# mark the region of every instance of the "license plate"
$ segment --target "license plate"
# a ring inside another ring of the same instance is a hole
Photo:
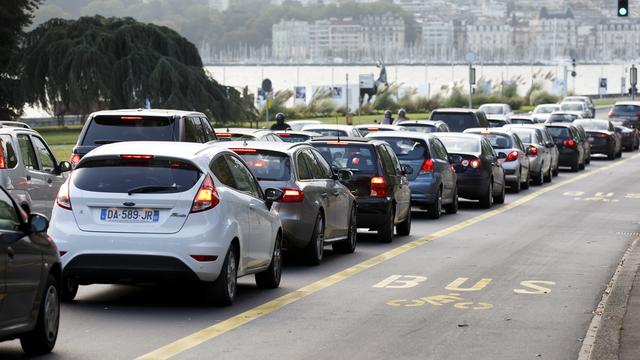
[[[594,138],[593,137],[589,137],[588,140],[592,142],[594,141]]]
[[[100,214],[100,220],[106,222],[116,222],[139,223],[155,223],[159,221],[159,210],[151,209],[139,209],[117,208],[102,208]]]

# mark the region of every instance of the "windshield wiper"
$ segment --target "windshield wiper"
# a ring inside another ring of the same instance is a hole
[[[178,186],[174,185],[168,186],[150,185],[147,185],[145,186],[141,186],[133,188],[128,190],[128,195],[131,195],[135,193],[148,193],[165,191],[170,190],[177,190]]]
[[[94,144],[100,145],[116,143],[121,142],[121,140],[115,140],[99,139],[94,141]]]

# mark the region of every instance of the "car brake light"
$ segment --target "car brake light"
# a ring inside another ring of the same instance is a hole
[[[217,260],[218,257],[217,256],[207,255],[191,255],[191,257],[195,260],[199,262],[211,262]]]
[[[576,147],[576,142],[572,139],[568,139],[563,142],[563,144],[564,146],[572,148],[572,147]]]
[[[232,148],[230,150],[238,154],[256,153],[256,149],[240,148]]]
[[[71,178],[70,176],[63,184],[60,188],[56,198],[56,204],[62,208],[69,210],[73,210],[72,209],[69,192],[69,185]]]
[[[226,133],[218,132],[215,134],[219,137],[230,137],[233,135],[230,133]]]
[[[218,205],[219,201],[219,195],[216,189],[212,179],[208,174],[204,180],[197,193],[192,204],[191,213],[195,213],[204,211],[212,208]]]
[[[533,156],[537,156],[538,152],[538,148],[537,147],[533,145],[529,145],[529,146],[531,150],[530,149],[530,154]]]
[[[277,135],[280,137],[288,137],[291,135],[288,133],[278,133]]]
[[[304,197],[304,192],[300,190],[296,189],[282,189],[283,193],[282,199],[278,201],[284,203],[298,203],[303,201]]]
[[[371,178],[370,184],[371,186],[370,193],[370,197],[386,197],[387,195],[387,188],[386,183],[384,177],[378,176]]]
[[[0,146],[0,169],[6,169],[6,161],[5,159],[3,146]]]
[[[119,156],[123,159],[152,159],[155,157],[152,155],[133,155],[128,154]]]
[[[367,129],[367,130],[372,131],[379,131],[379,128],[375,127],[370,127],[368,128]]]
[[[143,120],[143,117],[137,116],[121,116],[120,119],[123,120]]]
[[[70,159],[70,162],[73,168],[78,164],[81,159],[81,156],[78,154],[73,154]]]
[[[505,160],[506,161],[508,162],[517,160],[519,156],[519,153],[516,151],[511,151],[507,156]]]
[[[430,159],[425,159],[421,167],[419,174],[429,173],[433,173],[434,168],[433,165],[433,161]]]
[[[605,134],[595,134],[594,137],[597,138],[609,138],[609,135]]]
[[[480,167],[480,160],[478,159],[474,159],[476,160],[471,160],[469,163],[470,166],[475,169],[479,167]]]

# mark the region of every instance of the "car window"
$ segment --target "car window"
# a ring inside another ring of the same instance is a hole
[[[210,169],[219,181],[224,185],[235,189],[236,187],[235,181],[231,172],[229,165],[223,156],[219,156],[212,161],[210,165]]]
[[[329,179],[333,178],[333,173],[330,166],[323,156],[317,151],[315,149],[313,150],[309,150],[311,154],[315,157],[317,163],[320,167],[322,171],[322,178]]]
[[[470,152],[475,153],[480,152],[480,147],[477,139],[473,138],[461,137],[454,137],[446,136],[439,139],[444,143],[446,149],[449,153],[464,152]]]
[[[298,180],[308,180],[313,179],[313,174],[311,169],[311,165],[309,163],[308,155],[304,151],[300,151],[297,156],[297,164]]]
[[[445,148],[438,139],[432,139],[431,142],[431,146],[434,152],[436,158],[440,159],[441,160],[448,161],[448,159],[447,152]]]
[[[388,143],[393,151],[400,160],[416,160],[420,159],[431,158],[428,147],[424,140],[402,137],[386,137],[381,139]]]
[[[28,135],[20,134],[22,135],[18,135],[18,141],[20,149],[21,155],[25,168],[32,170],[37,170],[39,169],[37,160],[36,155],[31,142]]]
[[[178,135],[176,128],[178,122],[172,117],[146,116],[137,116],[97,116],[91,119],[87,127],[81,144],[87,146],[101,145],[119,141],[177,141]]]
[[[5,230],[10,230],[14,231],[19,229],[21,224],[17,213],[12,201],[8,195],[4,191],[0,191],[0,229]]]
[[[400,163],[397,157],[389,145],[383,145],[386,150],[390,158],[395,169],[397,175],[403,174],[402,173],[402,168]]]
[[[372,145],[342,144],[312,143],[312,145],[333,168],[349,170],[357,174],[376,174],[378,170]]]
[[[261,198],[261,194],[259,188],[254,179],[250,171],[240,160],[233,156],[224,155],[228,162],[230,170],[236,185],[235,188],[239,191],[247,193],[257,198]]]
[[[185,141],[188,142],[202,143],[207,142],[206,135],[199,117],[186,117],[185,120]]]
[[[200,119],[205,133],[206,139],[204,139],[208,142],[209,141],[215,140],[217,139],[213,129],[211,125],[206,117],[201,117]]]
[[[434,112],[432,116],[431,115],[431,120],[438,120],[442,121],[447,124],[447,125],[452,132],[461,132],[469,128],[477,127],[479,124],[475,116],[471,113],[455,112],[451,113],[443,112]]]
[[[520,150],[525,151],[525,149],[524,145],[521,140],[517,134],[515,134],[514,133],[513,138],[515,144]]]
[[[13,142],[13,138],[9,135],[2,135],[0,137],[2,140],[3,151],[6,169],[16,168],[17,164],[17,158]]]
[[[45,144],[43,140],[35,136],[32,136],[33,144],[40,164],[41,170],[47,172],[51,173],[55,173],[57,167],[55,158],[49,150]]]
[[[389,175],[395,175],[396,171],[393,162],[389,153],[385,146],[377,146],[379,155],[380,155],[380,158],[384,172]]]
[[[307,150],[303,151],[303,152],[306,159],[307,165],[311,171],[312,175],[314,179],[327,179],[326,174],[323,169],[318,163],[315,157],[310,151]]]
[[[288,181],[291,177],[291,161],[288,154],[274,151],[256,149],[255,151],[250,151],[244,152],[236,151],[243,159],[249,168],[259,181]]]

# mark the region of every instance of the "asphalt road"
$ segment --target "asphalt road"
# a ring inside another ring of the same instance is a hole
[[[506,204],[489,211],[480,209],[473,202],[463,202],[460,213],[432,221],[420,212],[414,213],[412,236],[398,238],[391,244],[378,244],[373,236],[361,234],[355,255],[328,254],[324,264],[312,268],[288,261],[279,290],[262,291],[255,288],[252,278],[242,279],[237,301],[231,308],[212,308],[201,305],[198,293],[191,289],[156,287],[98,286],[82,287],[75,303],[63,305],[60,336],[54,353],[44,359],[132,359],[136,357],[190,359],[300,359],[304,358],[331,359],[575,359],[595,308],[622,255],[640,228],[637,212],[640,200],[637,184],[640,154],[627,152],[620,161],[595,160],[581,173],[562,172],[552,183],[507,196]],[[17,341],[0,343],[0,359],[14,359],[23,357]]]

